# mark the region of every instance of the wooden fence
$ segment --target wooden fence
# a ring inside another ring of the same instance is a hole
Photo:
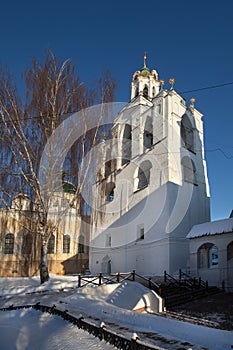
[[[147,287],[154,290],[158,293],[159,293],[159,285],[154,282],[151,278],[145,278],[145,277],[138,274],[137,274],[134,269],[132,272],[111,274],[109,275],[100,273],[97,275],[87,275],[89,276],[82,275],[78,275],[78,288],[84,287],[88,285],[92,285],[99,286],[104,284],[119,283],[120,283],[126,280],[133,281],[137,281],[141,282]]]
[[[111,330],[108,330],[106,325],[102,321],[99,326],[86,320],[82,317],[78,318],[67,311],[68,310],[63,311],[59,310],[55,305],[51,306],[52,307],[43,305],[39,302],[31,305],[18,306],[10,305],[9,307],[1,308],[0,311],[10,311],[18,309],[26,309],[31,308],[54,315],[62,317],[65,320],[75,325],[80,329],[84,330],[96,337],[101,341],[105,341],[119,349],[130,350],[158,350],[162,348],[153,345],[147,344],[139,339],[136,333],[133,333],[131,338],[124,337],[124,336]]]

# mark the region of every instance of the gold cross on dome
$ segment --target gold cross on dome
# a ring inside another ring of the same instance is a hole
[[[146,58],[147,60],[146,52],[144,52],[144,68],[146,68]]]

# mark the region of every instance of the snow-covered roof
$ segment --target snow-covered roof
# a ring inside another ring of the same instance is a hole
[[[203,236],[220,234],[225,233],[233,232],[233,218],[226,218],[228,219],[224,219],[216,221],[203,223],[198,225],[194,225],[191,230],[186,237],[187,238],[194,238]]]

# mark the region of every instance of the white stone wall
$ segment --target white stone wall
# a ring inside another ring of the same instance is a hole
[[[229,244],[233,241],[233,232],[225,233],[213,235],[198,237],[189,240],[190,260],[190,271],[193,276],[201,277],[203,280],[207,280],[210,285],[216,285],[222,287],[223,280],[226,288],[233,290],[233,259],[227,260],[227,248]],[[208,267],[198,267],[198,250],[202,245],[208,243],[218,246],[218,266]]]
[[[118,156],[116,171],[112,176],[95,185],[93,189],[96,199],[94,207],[98,210],[92,212],[92,227],[90,247],[90,268],[92,273],[97,273],[107,268],[102,263],[108,261],[108,267],[113,272],[136,270],[138,273],[162,275],[165,269],[170,273],[187,266],[189,259],[188,243],[185,237],[194,224],[201,223],[209,220],[209,190],[204,153],[202,114],[193,108],[187,109],[181,96],[173,90],[158,92],[156,98],[147,100],[141,96],[132,100],[119,115],[113,128],[114,147],[106,145],[106,148],[114,149],[114,157]],[[181,126],[182,116],[186,113],[190,120],[194,137],[194,152],[187,150],[181,139]],[[121,166],[122,148],[122,140],[125,124],[132,125],[131,139],[132,143],[131,160],[127,165]],[[151,163],[149,186],[137,191],[138,177],[138,167],[146,161]],[[195,164],[196,173],[195,184],[183,181],[182,157],[187,157]],[[147,117],[152,118],[153,146],[149,149],[144,149],[143,144],[144,129]],[[106,201],[104,194],[105,185],[110,181],[115,183],[114,201]],[[140,239],[140,227],[144,227],[144,238]],[[136,83],[132,82],[132,90]]]

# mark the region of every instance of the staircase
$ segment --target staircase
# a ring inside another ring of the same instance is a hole
[[[136,273],[135,270],[131,273],[126,278],[138,282],[153,290],[163,298],[165,302],[165,307],[168,309],[172,307],[184,304],[188,302],[222,292],[222,290],[215,286],[209,286],[207,281],[204,281],[200,278],[191,277],[191,276],[185,273],[180,269],[179,271],[179,275],[175,277],[170,275],[165,271],[164,273],[164,277],[160,276],[149,278],[147,278]]]
[[[178,279],[170,275],[165,271],[164,274],[164,282],[160,284],[160,294],[163,299],[164,297],[166,309],[178,305],[184,304],[190,301],[205,297],[211,295],[216,294],[221,292],[221,290],[214,286],[208,286],[208,282],[203,281],[199,278],[193,278],[188,275],[184,273],[180,270]]]

